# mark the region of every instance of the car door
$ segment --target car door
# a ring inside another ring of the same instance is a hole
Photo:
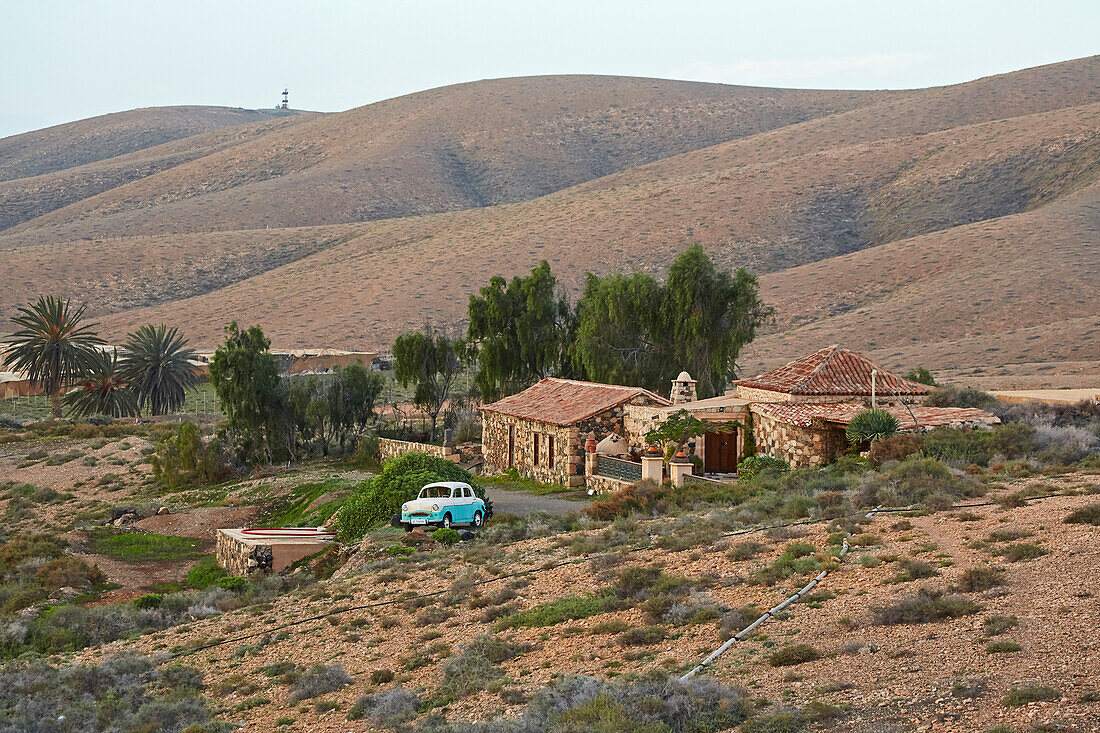
[[[463,522],[472,523],[473,519],[473,514],[475,509],[474,504],[474,496],[472,490],[469,488],[463,487],[460,489],[463,494],[464,512],[464,517]]]

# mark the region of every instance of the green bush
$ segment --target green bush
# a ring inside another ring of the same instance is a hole
[[[156,593],[147,593],[133,600],[133,602],[136,608],[141,609],[147,609],[158,608],[161,604],[163,600],[163,595]]]
[[[214,483],[228,477],[232,471],[230,456],[218,438],[213,438],[204,444],[194,423],[184,422],[172,433],[167,434],[158,442],[151,460],[154,479],[163,487],[172,491],[196,485]]]
[[[566,621],[585,618],[603,613],[608,610],[609,602],[606,596],[571,596],[559,600],[547,602],[504,617],[497,622],[494,628],[497,632],[509,628],[544,627],[555,625]]]
[[[1100,526],[1100,504],[1092,504],[1073,511],[1065,518],[1064,523],[1070,523],[1088,524]]]
[[[967,387],[960,388],[948,385],[936,390],[924,400],[927,405],[939,407],[969,407],[983,409],[991,409],[999,403],[993,395],[979,390]]]
[[[360,468],[375,468],[381,464],[381,456],[379,444],[379,436],[372,431],[360,435],[355,451],[350,460],[353,465]]]
[[[229,573],[217,563],[215,559],[211,556],[201,560],[193,567],[189,571],[187,575],[187,584],[195,588],[205,589],[216,584],[220,580],[229,576]]]
[[[1002,701],[1006,707],[1020,707],[1033,702],[1054,701],[1059,700],[1062,695],[1061,691],[1053,687],[1041,685],[1029,685],[1025,686],[1018,686],[1010,688],[1005,694]]]
[[[821,655],[815,648],[807,644],[802,643],[783,647],[769,655],[768,662],[770,666],[777,667],[792,666],[819,659]]]
[[[459,542],[461,538],[457,530],[450,528],[439,528],[432,532],[431,536],[432,540],[440,544],[447,545],[453,545]]]
[[[876,608],[874,612],[876,623],[884,625],[928,623],[948,619],[956,618],[975,613],[981,610],[981,606],[964,596],[956,595],[945,595],[942,590],[923,588],[917,594],[905,597],[889,605]]]
[[[235,576],[228,576],[219,578],[215,581],[215,585],[220,588],[232,591],[241,591],[247,588],[249,584],[244,578]]]
[[[380,474],[360,484],[337,513],[337,521],[341,538],[344,542],[358,540],[372,528],[388,522],[393,514],[398,513],[402,504],[415,498],[425,484],[440,481],[459,481],[470,483],[479,497],[484,497],[484,490],[473,483],[471,474],[456,463],[431,454],[420,452],[412,452],[386,461]]]
[[[986,590],[990,588],[1004,584],[1003,569],[986,566],[979,566],[968,569],[961,574],[957,585],[959,590],[965,592],[977,592]]]
[[[763,472],[785,473],[790,470],[790,465],[785,461],[763,454],[757,454],[743,459],[738,465],[738,481],[748,481]]]

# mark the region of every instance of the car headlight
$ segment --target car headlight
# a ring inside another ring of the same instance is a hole
[[[438,504],[433,504],[432,506],[432,510],[433,512],[437,512],[441,509],[440,508]]]
[[[401,508],[402,512],[407,512],[408,508],[408,504],[406,503],[404,504],[403,504]]]

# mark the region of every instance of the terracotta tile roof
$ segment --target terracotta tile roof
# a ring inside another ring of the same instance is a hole
[[[756,377],[737,381],[736,385],[798,395],[871,395],[871,371],[877,369],[876,382],[877,393],[884,396],[895,395],[922,395],[931,392],[929,387],[903,378],[881,368],[864,356],[853,351],[834,345],[798,359]]]
[[[783,402],[779,403],[757,403],[752,406],[752,411],[782,422],[802,427],[811,427],[816,420],[846,427],[854,416],[868,409],[863,403],[801,403]],[[891,405],[881,407],[898,419],[901,430],[914,430],[913,415],[922,429],[945,425],[968,426],[987,426],[999,423],[999,419],[991,413],[975,408],[946,408],[912,405],[908,409],[903,405]]]
[[[556,378],[546,378],[524,391],[479,408],[480,411],[503,414],[519,418],[561,425],[570,425],[622,404],[640,395],[645,396],[654,404],[667,405],[670,401],[643,388],[603,384]]]

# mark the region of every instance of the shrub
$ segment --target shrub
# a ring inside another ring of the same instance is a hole
[[[232,474],[231,457],[218,438],[213,438],[204,444],[194,423],[186,422],[179,425],[175,432],[165,435],[158,443],[151,460],[154,479],[166,489],[173,491],[194,485],[214,483],[225,479]]]
[[[664,640],[666,636],[665,630],[659,626],[646,626],[626,630],[617,637],[620,644],[624,646],[643,646],[655,644]]]
[[[796,711],[790,710],[784,710],[779,712],[753,717],[746,721],[740,728],[741,733],[800,733],[805,730],[805,723],[802,716]]]
[[[495,721],[491,724],[493,733],[522,733],[528,731],[638,731],[642,733],[655,733],[659,731],[681,731],[695,733],[713,733],[734,729],[749,717],[749,704],[742,690],[723,685],[709,677],[698,677],[683,681],[654,671],[639,679],[611,681],[572,675],[556,680],[533,695],[518,718]],[[459,726],[463,730],[473,727]]]
[[[223,726],[214,722],[208,701],[202,697],[202,674],[191,668],[176,666],[155,667],[149,659],[131,655],[114,656],[92,666],[76,665],[53,667],[40,660],[10,663],[0,673],[0,688],[3,692],[2,724],[5,729],[15,731],[92,730],[123,730],[127,731],[182,730],[195,725],[200,730],[224,730]]]
[[[421,702],[417,695],[404,689],[401,685],[397,685],[387,691],[361,696],[347,714],[347,720],[357,720],[367,716],[375,724],[387,727],[397,727],[415,717]]]
[[[1059,700],[1062,695],[1061,691],[1053,687],[1041,685],[1012,686],[1005,694],[1002,701],[1006,707],[1020,707],[1033,702],[1054,701]]]
[[[975,613],[981,610],[981,606],[967,598],[959,595],[945,595],[942,590],[923,588],[915,594],[905,597],[889,605],[877,607],[873,612],[876,623],[884,625],[929,623],[947,619],[956,618]]]
[[[163,600],[163,595],[156,593],[147,593],[133,600],[133,602],[136,608],[141,609],[147,609],[158,608]]]
[[[1011,562],[1030,560],[1047,554],[1047,550],[1035,544],[1029,543],[1016,543],[1006,545],[994,551],[994,554],[1002,557]]]
[[[902,559],[898,564],[900,571],[894,576],[886,581],[888,583],[900,583],[909,582],[914,580],[931,578],[939,574],[933,566],[926,562],[913,559]]]
[[[988,642],[985,647],[987,653],[1012,653],[1020,651],[1022,647],[1018,643],[1005,641]]]
[[[380,474],[361,483],[340,509],[337,520],[341,537],[346,541],[358,540],[371,528],[388,522],[393,514],[397,513],[404,502],[414,499],[425,484],[440,481],[459,481],[470,483],[478,496],[484,498],[484,490],[473,483],[471,474],[456,463],[431,454],[420,452],[411,452],[386,461]]]
[[[348,685],[352,684],[353,680],[339,663],[325,666],[317,665],[302,673],[291,686],[290,691],[289,701],[293,703],[312,698],[340,689]]]
[[[991,615],[983,620],[983,632],[989,636],[998,636],[1017,626],[1018,620],[1015,616],[995,615]]]
[[[523,651],[520,647],[498,637],[486,634],[477,637],[463,647],[458,655],[447,660],[443,665],[443,680],[439,687],[439,693],[452,699],[464,697],[484,689],[491,681],[504,675],[499,665],[520,655]]]
[[[374,431],[369,431],[361,435],[357,443],[356,449],[350,460],[352,464],[359,468],[364,469],[377,468],[381,463],[381,458],[379,437]]]
[[[1092,524],[1090,525],[1100,526],[1100,503],[1086,506],[1072,512],[1064,519],[1064,523]]]
[[[990,588],[1004,584],[1003,569],[986,566],[979,566],[965,570],[960,576],[957,584],[958,590],[965,592],[975,592],[987,590]]]
[[[783,647],[769,655],[768,662],[770,666],[777,667],[792,666],[819,659],[821,655],[815,648],[807,644],[802,643]]]
[[[988,393],[968,387],[961,388],[948,385],[934,391],[925,399],[925,404],[938,407],[970,407],[988,410],[994,408],[999,404],[994,396]]]
[[[924,434],[921,439],[923,454],[928,457],[943,461],[954,461],[969,464],[987,465],[993,453],[993,436],[992,431],[966,428],[953,428],[940,426]]]
[[[447,545],[454,545],[460,541],[460,536],[457,530],[450,528],[439,528],[432,532],[431,536],[432,540],[440,544]]]
[[[920,452],[922,448],[920,436],[903,433],[892,435],[883,439],[873,442],[870,448],[870,459],[879,464],[889,460],[896,461],[901,461],[913,454]]]
[[[373,684],[382,684],[390,682],[394,679],[394,674],[391,670],[385,669],[371,671],[370,680]]]
[[[227,577],[229,573],[219,565],[213,556],[208,556],[200,561],[188,571],[186,580],[188,585],[200,589],[205,589],[215,584],[220,580]]]
[[[763,454],[758,454],[744,458],[738,465],[738,480],[747,482],[762,472],[785,473],[790,470],[790,465],[785,461]]]
[[[727,554],[730,559],[737,561],[743,561],[751,559],[761,552],[765,547],[758,542],[752,541],[745,541],[733,546]]]
[[[555,625],[566,621],[586,618],[603,613],[607,610],[609,598],[603,596],[573,596],[541,604],[504,617],[494,625],[495,630],[499,631],[510,628],[543,627]]]
[[[846,429],[846,436],[850,443],[855,445],[882,440],[895,434],[900,426],[898,419],[884,409],[872,409],[856,414],[849,423]]]

